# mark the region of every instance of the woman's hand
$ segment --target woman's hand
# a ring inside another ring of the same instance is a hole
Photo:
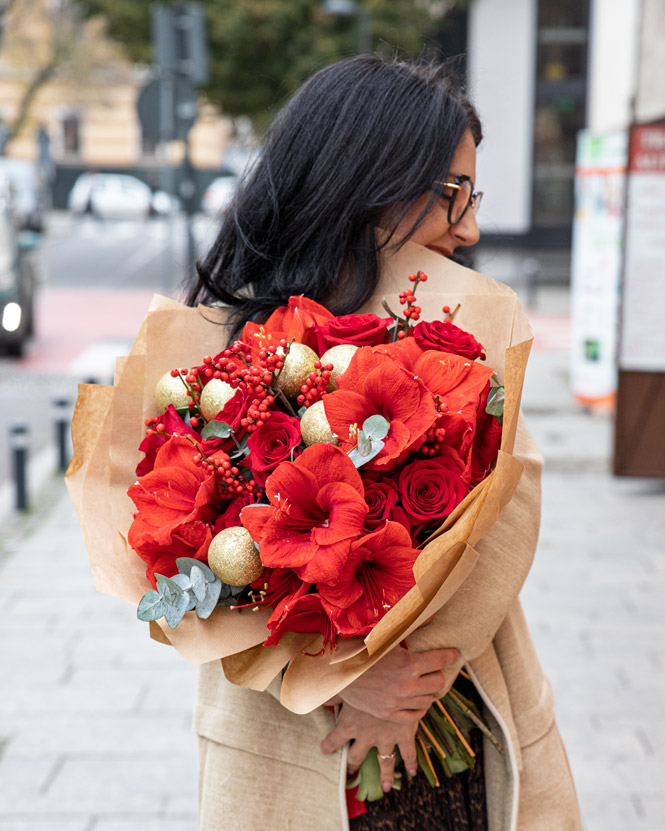
[[[352,773],[356,771],[372,747],[376,747],[379,755],[382,788],[386,793],[393,787],[395,759],[392,754],[397,745],[407,770],[413,777],[417,772],[417,758],[415,746],[415,735],[418,724],[418,717],[412,715],[411,720],[398,723],[377,718],[346,703],[342,707],[336,726],[321,743],[322,753],[329,754],[342,748],[347,742],[352,741],[348,754],[347,769]]]
[[[436,695],[444,689],[446,682],[443,669],[459,659],[459,651],[453,648],[432,650],[419,653],[398,647],[390,651],[328,703],[332,704],[340,701],[377,718],[398,724],[411,725],[424,715],[431,705]]]

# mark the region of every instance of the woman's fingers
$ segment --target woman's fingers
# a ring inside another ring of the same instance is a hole
[[[323,740],[320,745],[321,752],[325,754],[330,754],[340,749],[349,741],[353,738],[353,730],[344,722],[340,722]]]
[[[406,771],[412,776],[416,776],[418,768],[417,757],[414,737],[399,742],[399,749]]]
[[[387,749],[377,749],[379,764],[380,768],[382,789],[386,793],[391,790],[394,781],[395,763],[395,755],[393,746],[393,750]]]
[[[455,648],[444,648],[442,649],[430,650],[420,653],[414,653],[417,657],[418,668],[421,675],[425,675],[431,672],[442,671],[443,669],[459,660],[460,656],[459,650]]]
[[[364,760],[372,746],[367,740],[361,739],[356,739],[350,746],[347,758],[347,768],[352,774],[356,771]]]

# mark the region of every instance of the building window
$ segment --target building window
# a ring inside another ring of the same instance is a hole
[[[81,152],[81,124],[80,115],[74,112],[70,112],[62,117],[62,141],[64,154],[68,156],[78,156]]]
[[[574,209],[574,177],[577,132],[585,127],[587,81],[589,0],[538,0],[538,22],[536,96],[534,118],[534,168],[532,225],[539,228],[571,228]]]

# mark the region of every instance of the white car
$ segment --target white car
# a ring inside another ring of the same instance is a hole
[[[202,207],[205,213],[209,216],[216,216],[229,204],[235,192],[238,182],[238,177],[231,175],[229,176],[224,176],[214,179],[205,191],[202,200]]]
[[[68,206],[73,213],[84,213],[89,212],[102,219],[126,219],[147,217],[153,212],[153,194],[148,185],[133,176],[121,174],[85,173],[77,179],[69,195]]]

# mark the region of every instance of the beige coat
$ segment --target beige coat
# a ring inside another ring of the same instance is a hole
[[[480,558],[466,581],[429,624],[408,638],[412,649],[457,646],[486,705],[486,714],[496,731],[503,733],[506,752],[502,757],[490,744],[485,749],[486,783],[490,831],[575,831],[582,826],[567,758],[554,719],[554,703],[551,687],[538,662],[517,596],[531,565],[539,530],[541,457],[521,418],[514,452],[526,468],[513,497],[490,532],[476,546]],[[227,683],[219,661],[202,665],[193,727],[200,736],[200,831],[256,831],[267,828],[283,831],[339,831],[348,828],[345,805],[346,752],[324,757],[318,745],[333,726],[333,718],[324,707],[304,716],[293,714],[279,704],[279,678],[263,694]],[[470,271],[467,277],[491,294],[506,294],[511,290]],[[433,287],[428,283],[420,287],[419,296],[425,319],[435,319],[436,309],[428,310],[427,293]],[[421,248],[422,269],[433,255]]]

